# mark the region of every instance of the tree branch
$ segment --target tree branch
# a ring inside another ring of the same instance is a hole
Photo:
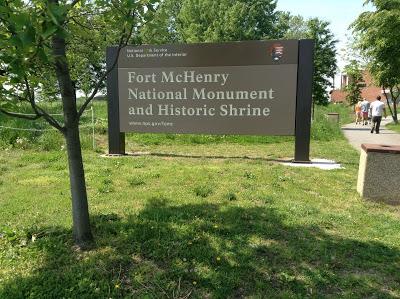
[[[397,102],[398,97],[399,99],[400,93],[400,86],[396,85],[397,95],[395,99],[396,99]]]
[[[21,102],[28,102],[29,104],[29,100],[17,94],[11,93],[11,92],[6,96],[12,97],[10,98],[15,98],[17,100]]]
[[[121,49],[126,46],[129,41],[130,36],[131,37],[134,28],[133,24],[130,28],[129,32],[126,37],[126,41],[124,41],[124,33],[120,39],[117,51],[117,54],[113,63],[109,69],[101,76],[93,91],[90,96],[86,99],[84,103],[81,107],[78,112],[78,118],[80,118],[88,105],[93,99],[97,93],[103,81],[109,73],[113,70],[117,63]]]
[[[65,129],[59,122],[43,109],[36,104],[34,95],[30,88],[29,83],[26,76],[24,76],[24,80],[28,96],[28,99],[31,106],[33,110],[37,116],[42,117],[52,126],[58,130],[62,133],[64,133]]]
[[[34,115],[34,116],[26,114],[19,113],[7,111],[1,108],[0,107],[0,112],[6,115],[23,119],[32,120],[36,120],[43,116],[40,115]]]
[[[57,120],[56,120],[43,109],[36,104],[34,100],[34,98],[30,92],[30,88],[29,85],[25,85],[29,87],[27,87],[28,98],[24,98],[24,97],[18,95],[12,94],[10,95],[16,98],[20,101],[29,103],[31,106],[35,115],[32,115],[14,112],[7,111],[3,109],[0,109],[0,112],[9,116],[12,116],[29,120],[35,120],[40,118],[43,117],[49,124],[57,129],[63,133],[64,133],[65,129],[64,127],[59,124]],[[25,84],[27,84],[26,81]]]
[[[73,16],[71,16],[70,19],[77,25],[85,29],[90,31],[95,30],[99,30],[102,28],[98,27],[96,29],[96,27],[92,25],[92,27],[90,27],[84,24],[79,21]]]
[[[44,119],[51,125],[62,133],[64,134],[66,130],[65,126],[63,126],[56,120],[44,110],[41,108],[37,106],[36,106],[37,108],[40,112]]]

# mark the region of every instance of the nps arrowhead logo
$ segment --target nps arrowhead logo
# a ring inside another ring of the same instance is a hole
[[[284,48],[281,44],[277,43],[278,44],[273,44],[269,51],[274,62],[278,62],[279,61],[283,58],[284,54]]]

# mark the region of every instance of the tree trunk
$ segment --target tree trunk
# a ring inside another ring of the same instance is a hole
[[[55,70],[62,99],[63,110],[65,126],[66,128],[63,133],[66,138],[70,179],[70,185],[72,200],[73,231],[75,243],[81,247],[85,247],[93,241],[93,238],[90,227],[87,196],[80,140],[79,131],[79,120],[75,96],[75,90],[70,75],[68,63],[66,55],[66,46],[65,39],[62,34],[56,32],[52,39],[52,46]],[[58,5],[58,0],[50,0],[49,2]]]
[[[393,119],[395,124],[398,124],[397,107],[397,98],[393,98],[392,96],[393,102]]]
[[[391,115],[394,121],[395,117],[394,114],[390,105],[390,102],[387,94],[385,90],[385,88],[383,85],[382,89],[386,99],[387,105],[388,108]],[[391,95],[392,97],[392,92]]]
[[[393,90],[393,87],[391,87],[390,90],[391,97],[393,104],[393,112],[391,108],[390,111],[392,115],[393,120],[395,124],[398,124],[397,111],[397,101],[398,97],[395,97]],[[389,103],[388,104],[389,106]],[[390,109],[390,106],[389,107]]]
[[[68,161],[70,178],[70,184],[72,200],[73,231],[74,238],[76,244],[82,247],[86,247],[94,240],[91,231],[89,217],[87,196],[84,172],[80,140],[78,125],[72,128],[67,128],[65,135],[67,146]]]
[[[388,107],[390,114],[394,120],[394,116],[395,117],[391,107],[390,104],[390,102],[388,98],[386,98],[387,107]]]

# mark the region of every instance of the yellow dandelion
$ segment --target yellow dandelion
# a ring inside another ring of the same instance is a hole
[[[217,257],[216,260],[219,261],[222,259],[219,257]]]
[[[195,281],[193,281],[192,284],[195,285],[198,283]]]
[[[120,288],[120,286],[121,285],[117,284],[115,286],[116,289]]]

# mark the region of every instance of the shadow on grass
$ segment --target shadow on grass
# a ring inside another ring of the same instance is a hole
[[[127,157],[150,156],[164,157],[173,158],[179,158],[202,159],[221,159],[244,160],[263,161],[270,162],[274,162],[281,163],[286,162],[290,162],[294,159],[276,159],[272,158],[254,157],[244,155],[242,156],[235,156],[213,155],[205,155],[183,154],[168,153],[150,152],[133,152],[131,153],[127,153],[124,155],[105,154],[104,157]]]
[[[237,298],[248,297],[265,298],[320,297],[375,298],[395,298],[399,295],[400,277],[400,252],[376,242],[361,242],[327,234],[319,227],[290,225],[285,222],[285,217],[271,207],[243,208],[229,204],[224,205],[203,203],[187,205],[173,205],[166,199],[153,197],[139,214],[121,218],[115,214],[94,216],[92,221],[97,243],[97,248],[87,252],[75,251],[71,245],[69,231],[57,230],[27,245],[27,252],[40,261],[36,270],[26,275],[14,275],[13,279],[1,283],[0,298],[208,298]]]
[[[343,131],[361,131],[370,132],[371,128],[369,127],[364,127],[362,128],[342,128]],[[396,135],[399,133],[393,132],[392,132],[382,127],[379,134],[384,135]]]

